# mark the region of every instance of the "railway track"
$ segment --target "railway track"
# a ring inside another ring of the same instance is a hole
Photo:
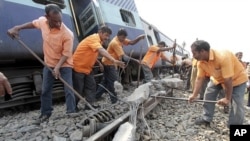
[[[119,126],[128,121],[129,121],[130,117],[133,115],[133,111],[129,111],[127,112],[107,125],[103,128],[98,131],[89,137],[86,141],[107,141],[111,139],[109,138],[112,138],[115,132],[118,130]],[[162,99],[156,99],[151,97],[142,103],[143,107],[140,107],[138,110],[138,118],[141,119],[145,116],[160,103]],[[172,91],[167,91],[166,95],[169,95],[171,92]],[[159,95],[163,93],[155,93],[155,95]],[[91,127],[97,129],[99,128],[97,127]]]
[[[47,128],[56,128],[57,124],[55,123],[66,120],[73,119],[69,122],[74,122],[70,125],[78,125],[73,127],[77,130],[80,128],[82,133],[82,140],[95,141],[93,140],[107,141],[112,140],[113,137],[120,125],[128,121],[132,113],[129,108],[129,104],[120,101],[115,105],[110,105],[109,99],[105,96],[106,100],[99,101],[102,106],[98,111],[87,110],[81,111],[75,115],[64,116],[62,108],[54,107],[54,113],[51,118],[53,124],[49,123],[45,124]],[[0,124],[4,130],[0,130],[0,134],[5,140],[9,138],[5,136],[6,135],[5,131],[22,132],[22,136],[27,132],[25,131],[19,131],[20,129],[25,128],[33,128],[41,130],[45,130],[44,124],[38,125],[33,124],[38,116],[39,112],[37,108],[37,111],[30,111],[24,110],[28,114],[23,115],[22,111],[18,111],[9,114],[5,114],[0,120]],[[144,106],[139,108],[138,113],[138,118],[143,117],[142,113],[148,113],[162,100],[153,98],[148,98],[143,104]],[[26,119],[30,122],[25,124],[23,121],[19,121],[21,115],[22,119]],[[18,125],[18,128],[15,128],[14,123],[23,124],[25,125]],[[84,109],[83,104],[85,103],[81,102],[80,105],[80,109]],[[67,138],[71,132],[59,136],[67,135],[64,137]],[[128,95],[131,91],[124,94],[123,98]],[[29,112],[33,113],[32,116],[29,116]],[[29,129],[26,131],[31,133],[34,131],[28,131]],[[23,137],[23,141],[24,140],[28,139]],[[59,131],[54,131],[56,132],[57,135]],[[2,110],[2,112],[8,112],[3,110]],[[2,123],[4,121],[8,122]],[[53,138],[49,136],[48,138]],[[14,138],[16,137],[11,137]],[[1,137],[0,140],[1,141]]]

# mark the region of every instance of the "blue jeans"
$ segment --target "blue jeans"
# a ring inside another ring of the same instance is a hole
[[[200,90],[200,99],[203,100],[204,98],[205,91],[210,80],[210,77],[205,77],[202,87]]]
[[[92,73],[88,75],[83,73],[79,73],[74,71],[73,74],[73,81],[74,87],[77,92],[83,96],[85,96],[87,102],[91,104],[93,104],[95,102],[95,98],[96,84],[94,77]],[[77,105],[80,99],[77,96],[76,99],[76,105]]]
[[[230,111],[228,125],[239,125],[243,124],[244,120],[245,111],[244,110],[244,95],[246,87],[246,83],[242,83],[242,84],[233,87],[232,97],[232,101]],[[222,88],[221,85],[215,85],[211,80],[208,84],[205,94],[205,100],[211,100],[216,101],[217,98],[219,93]],[[203,105],[204,112],[203,113],[203,119],[209,122],[211,122],[213,119],[214,111],[215,107],[215,103],[211,103],[205,102]]]
[[[143,82],[145,83],[150,82],[153,78],[153,74],[151,70],[152,69],[147,66],[148,65],[143,64],[141,65],[144,75],[144,81]]]
[[[112,103],[116,103],[118,98],[114,97],[115,96],[117,96],[117,95],[114,88],[114,82],[117,81],[118,81],[118,74],[116,68],[115,70],[115,66],[109,65],[111,66],[105,65],[104,64],[104,68],[103,79],[101,83],[104,87],[108,89],[112,94],[110,97]],[[97,99],[101,97],[104,92],[106,92],[106,91],[103,87],[99,86],[98,86],[96,94],[96,97]],[[115,95],[113,97],[112,95],[113,95]]]
[[[52,93],[54,81],[55,79],[52,73],[48,68],[44,67],[43,72],[43,82],[41,98],[41,114],[44,115],[51,115],[53,110],[52,103]],[[75,97],[73,91],[68,88],[68,87],[64,85],[64,89],[66,102],[66,109],[67,113],[71,113],[75,112]],[[60,74],[62,78],[63,79],[70,85],[72,86],[72,68],[68,67],[63,67],[61,68],[60,69]]]

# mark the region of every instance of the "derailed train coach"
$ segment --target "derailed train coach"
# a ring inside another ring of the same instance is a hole
[[[168,47],[172,47],[173,43],[174,45],[174,40],[170,39],[168,36],[161,32],[158,28],[144,20],[145,19],[141,19],[142,24],[146,35],[147,40],[147,44],[150,46],[151,45],[156,45],[158,42],[163,41],[165,42]],[[189,52],[182,47],[178,43],[175,50],[175,55],[177,60],[176,61],[175,65],[178,66],[180,66],[182,61],[182,57],[185,56],[190,56]],[[160,59],[156,64],[155,68],[156,67],[162,67],[167,66],[165,67],[170,67],[173,65],[168,62],[162,62]],[[170,51],[165,51],[164,53],[169,59],[173,58],[173,50],[168,50]]]
[[[6,75],[10,82],[13,89],[12,98],[0,97],[0,109],[10,107],[36,102],[40,102],[40,97],[42,82],[42,64],[18,43],[17,41],[13,40],[6,34],[8,29],[16,25],[29,22],[45,14],[44,9],[45,5],[51,3],[59,5],[62,10],[63,16],[63,21],[73,32],[75,37],[74,42],[74,50],[78,43],[87,36],[97,32],[100,25],[106,25],[112,28],[113,33],[110,39],[112,39],[120,28],[125,28],[128,33],[128,38],[133,39],[141,34],[151,35],[146,32],[142,20],[138,14],[134,0],[27,0],[23,1],[17,0],[0,0],[0,19],[2,19],[0,26],[0,71]],[[39,30],[24,30],[20,32],[20,39],[41,58],[43,58],[42,43],[42,38]],[[138,58],[146,53],[147,49],[151,44],[148,37],[147,40],[141,40],[138,44],[124,47],[124,52],[133,57]],[[60,81],[56,81],[53,87],[53,98],[57,98],[64,97],[63,90],[63,85]],[[94,67],[94,71],[98,79],[101,74],[98,67]],[[132,71],[133,75],[137,75],[138,67],[130,67],[135,69]],[[171,45],[171,42],[166,41],[167,45]],[[157,36],[155,37],[150,37],[155,39],[159,40]],[[135,64],[129,63],[130,66]],[[161,36],[161,40],[165,40]],[[151,42],[155,44],[157,42]]]

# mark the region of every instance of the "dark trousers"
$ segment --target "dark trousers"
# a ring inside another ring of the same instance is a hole
[[[44,115],[51,115],[53,110],[52,103],[52,93],[54,81],[55,79],[52,73],[48,68],[44,67],[43,72],[43,79],[41,99],[41,114]],[[67,113],[71,113],[75,112],[75,97],[73,91],[68,88],[68,87],[64,85],[65,98],[66,102],[66,109]],[[72,68],[67,67],[63,67],[61,68],[60,69],[60,74],[63,80],[67,82],[68,84],[72,86]]]
[[[147,66],[148,65],[143,64],[141,65],[144,75],[144,81],[143,82],[145,83],[150,82],[153,78],[153,74],[151,70],[152,69]]]
[[[74,71],[73,74],[73,85],[75,90],[80,94],[85,97],[86,101],[90,103],[91,104],[93,104],[95,102],[95,98],[96,84],[94,77],[92,73],[88,75],[83,73],[79,73]],[[80,99],[77,96],[76,99],[76,105],[77,105]]]
[[[113,95],[110,95],[110,98],[112,103],[116,103],[117,99],[116,97],[117,95],[114,88],[114,82],[117,81],[118,81],[118,74],[116,69],[115,66],[112,66],[104,65],[103,79],[101,83],[101,85],[105,87],[104,88],[100,86],[98,86],[96,94],[96,97],[97,99],[101,97],[104,92],[106,92],[106,90],[104,89],[106,88],[109,92]]]

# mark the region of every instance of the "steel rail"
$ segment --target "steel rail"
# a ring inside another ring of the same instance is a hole
[[[97,132],[88,138],[86,141],[98,141],[105,138],[106,137],[119,128],[120,125],[128,121],[129,121],[129,117],[134,113],[131,111],[129,111],[117,119],[113,121],[113,122]],[[144,107],[140,107],[137,113],[138,113],[138,119],[141,119],[146,115],[160,103],[163,100],[159,98],[154,98],[150,97],[145,101],[144,101],[142,105]],[[158,92],[160,93],[156,93],[155,95],[159,95],[162,93]],[[167,91],[167,93],[170,93],[172,91]]]
[[[188,101],[188,98],[179,98],[173,97],[159,96],[151,96],[151,97],[164,99],[177,100]],[[205,100],[195,100],[192,102],[202,102],[213,103],[217,103],[217,101]]]

